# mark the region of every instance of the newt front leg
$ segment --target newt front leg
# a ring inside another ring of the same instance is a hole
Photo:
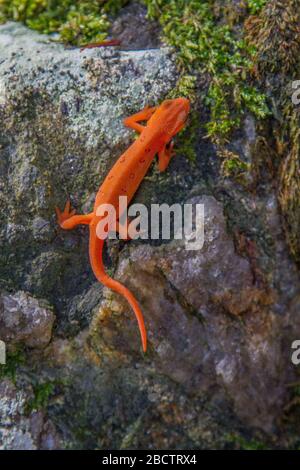
[[[169,145],[165,145],[162,150],[158,153],[158,159],[159,157],[158,166],[160,172],[161,172],[165,171],[169,164],[171,159],[175,154],[175,152],[173,150],[174,145],[172,141]]]
[[[137,132],[141,133],[145,128],[146,127],[141,124],[138,122],[144,121],[148,121],[155,111],[156,111],[157,107],[146,107],[141,111],[124,119],[123,122],[125,126],[137,131]]]
[[[75,209],[71,210],[70,200],[69,199],[66,203],[64,210],[61,212],[59,208],[55,206],[55,210],[57,215],[58,222],[61,228],[68,230],[72,229],[78,225],[82,224],[85,225],[89,225],[93,217],[93,213],[88,214],[84,215],[85,214],[79,215],[75,215]]]

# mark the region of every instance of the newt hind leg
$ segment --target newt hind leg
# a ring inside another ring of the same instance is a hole
[[[93,217],[93,213],[92,213],[85,215],[75,215],[75,209],[71,210],[70,211],[71,207],[70,201],[69,199],[66,203],[64,210],[62,211],[57,207],[55,207],[58,222],[61,228],[68,230],[72,229],[76,226],[80,224],[88,225],[91,221]]]
[[[157,109],[157,107],[145,107],[144,109],[139,112],[132,115],[124,119],[123,122],[125,126],[137,131],[137,132],[141,133],[145,128],[146,127],[139,123],[142,121],[147,121]]]
[[[160,172],[165,171],[169,164],[171,159],[175,154],[174,150],[173,149],[174,145],[172,141],[170,144],[164,146],[162,150],[158,153],[158,167]]]

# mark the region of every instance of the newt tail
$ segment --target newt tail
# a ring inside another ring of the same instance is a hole
[[[137,301],[131,292],[124,285],[117,281],[113,279],[105,273],[103,262],[103,252],[104,240],[100,239],[96,236],[92,230],[90,230],[90,241],[89,245],[90,257],[91,266],[95,275],[99,282],[109,288],[118,293],[126,299],[132,308],[135,314],[138,324],[140,332],[143,350],[145,353],[147,349],[147,337],[145,325],[142,312]],[[92,256],[94,252],[98,253],[97,257]]]

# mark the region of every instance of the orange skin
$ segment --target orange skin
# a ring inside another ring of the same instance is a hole
[[[68,201],[63,212],[56,208],[58,222],[62,229],[71,229],[80,224],[90,225],[89,253],[91,266],[97,279],[106,286],[125,297],[132,308],[136,316],[140,332],[143,349],[146,353],[147,345],[147,334],[141,309],[137,301],[131,292],[119,282],[111,278],[105,273],[102,256],[104,240],[97,237],[96,230],[99,222],[104,216],[97,216],[97,210],[101,204],[112,204],[117,212],[117,221],[123,215],[118,213],[119,201],[119,196],[126,196],[129,204],[147,172],[156,154],[158,154],[158,165],[159,171],[164,171],[167,167],[173,154],[172,138],[184,127],[190,108],[189,100],[181,98],[166,100],[158,107],[148,107],[124,120],[124,125],[131,128],[140,133],[139,137],[120,157],[107,175],[96,196],[93,212],[86,215],[75,215],[75,210],[70,210],[70,202]],[[124,228],[120,223],[117,231],[121,232]],[[140,121],[146,121],[146,126],[142,125]]]

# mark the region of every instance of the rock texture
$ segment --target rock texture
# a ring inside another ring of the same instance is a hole
[[[3,295],[0,298],[0,325],[1,339],[7,343],[14,344],[18,344],[22,343],[25,346],[32,348],[41,348],[47,346],[50,341],[51,337],[54,320],[54,313],[50,310],[42,307],[36,299],[32,298],[24,292],[18,292],[14,295]]]
[[[173,87],[178,75],[168,49],[121,51],[114,48],[88,50],[68,49],[11,22],[0,27],[0,286],[3,291],[0,310],[0,339],[7,341],[8,363],[0,369],[1,407],[0,428],[2,448],[238,448],[248,443],[262,443],[263,447],[292,446],[297,442],[284,423],[287,413],[293,414],[292,389],[289,384],[297,381],[297,370],[290,362],[291,344],[299,335],[299,309],[300,293],[299,272],[288,254],[273,186],[270,180],[263,177],[255,192],[219,175],[219,161],[214,149],[199,131],[197,160],[193,166],[179,152],[165,175],[159,175],[153,167],[135,199],[149,206],[151,202],[203,203],[205,212],[205,243],[200,251],[187,251],[182,241],[162,242],[109,242],[104,256],[108,271],[132,289],[142,306],[149,335],[149,351],[142,355],[135,318],[124,300],[96,283],[89,266],[87,252],[87,232],[84,227],[64,233],[56,226],[54,205],[62,207],[69,196],[79,213],[89,211],[100,182],[117,157],[132,141],[133,133],[123,127],[121,119],[146,105],[161,101]],[[256,122],[248,116],[231,146],[250,161],[255,161]],[[25,347],[21,362],[15,352]]]
[[[250,261],[236,253],[232,238],[228,235],[222,206],[212,195],[192,198],[189,203],[205,205],[205,243],[200,251],[186,251],[184,244],[173,243],[156,249],[146,246],[128,250],[119,265],[117,276],[136,293],[143,306],[151,344],[151,355],[158,371],[183,386],[187,393],[199,394],[210,392],[216,387],[225,391],[239,417],[249,424],[271,432],[276,418],[281,414],[285,392],[285,385],[288,381],[289,373],[287,366],[289,351],[284,351],[279,340],[286,321],[273,310],[278,294],[274,289],[256,284]],[[97,350],[100,360],[106,348],[127,353],[139,350],[139,340],[134,322],[123,316],[129,310],[125,303],[116,318],[111,316],[109,308],[103,307],[91,334],[93,347]]]
[[[59,445],[59,440],[52,423],[46,419],[44,413],[35,411],[30,412],[26,411],[26,406],[32,397],[32,390],[28,389],[18,390],[11,381],[6,379],[1,381],[0,386],[0,450],[33,450],[37,449],[50,450],[57,448]]]

